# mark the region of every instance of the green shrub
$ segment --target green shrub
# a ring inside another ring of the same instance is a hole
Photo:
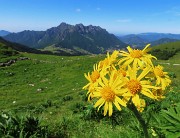
[[[71,108],[74,114],[75,113],[83,112],[85,108],[84,104],[82,102],[78,102],[74,104]]]
[[[175,55],[177,51],[173,50],[175,51],[168,51],[167,49],[163,50],[157,49],[155,49],[149,52],[154,56],[158,58],[157,59],[163,60],[167,60]]]
[[[34,117],[30,115],[22,117],[15,115],[10,114],[2,112],[0,116],[0,136],[3,137],[16,137],[14,138],[23,137],[47,137],[48,135],[48,130],[47,126],[42,126],[40,125],[41,121],[36,117]]]
[[[64,103],[65,101],[69,101],[73,100],[73,97],[68,95],[64,97],[63,98]]]
[[[177,77],[175,73],[173,72],[169,72],[168,75],[172,78],[176,78]]]

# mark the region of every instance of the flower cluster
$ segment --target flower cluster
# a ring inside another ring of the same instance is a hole
[[[152,61],[155,57],[148,53],[150,44],[148,44],[143,50],[133,49],[129,46],[127,48],[128,51],[119,51],[115,50],[111,55],[107,52],[107,57],[103,60],[96,64],[95,64],[92,72],[88,72],[85,76],[88,81],[87,85],[84,86],[83,89],[88,90],[88,101],[95,99],[95,103],[94,108],[98,107],[98,111],[104,105],[104,116],[108,114],[110,117],[113,112],[113,105],[120,111],[122,106],[126,107],[127,103],[131,100],[138,110],[142,112],[146,104],[143,98],[144,96],[148,97],[152,99],[159,100],[163,98],[164,91],[171,81],[167,73],[163,71],[163,67],[159,65],[155,66]]]

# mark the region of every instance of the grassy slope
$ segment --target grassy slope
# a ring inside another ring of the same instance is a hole
[[[51,129],[58,130],[57,126],[63,119],[63,117],[66,117],[70,123],[69,130],[69,135],[79,137],[118,137],[120,133],[122,136],[124,135],[128,138],[128,132],[134,131],[134,136],[139,137],[137,131],[132,130],[130,126],[138,122],[131,121],[129,125],[121,125],[118,127],[112,129],[110,125],[103,123],[105,122],[84,121],[80,119],[81,114],[73,114],[73,109],[78,103],[88,105],[88,103],[82,100],[83,98],[82,93],[87,93],[81,89],[88,82],[85,80],[84,73],[92,70],[92,65],[104,57],[102,56],[89,56],[67,57],[45,55],[27,54],[27,53],[23,55],[32,59],[31,60],[19,61],[11,66],[10,67],[0,68],[0,109],[3,111],[10,111],[13,109],[19,114],[23,114],[30,110],[36,111],[35,115],[42,117],[43,123],[50,125]],[[179,77],[174,80],[178,85],[180,76],[179,66],[174,67],[164,64],[166,71],[170,71],[175,73]],[[179,52],[177,55],[168,61],[157,61],[161,63],[169,62],[173,64],[176,63],[180,63],[179,59],[180,55]],[[43,105],[47,104],[48,100],[52,102],[53,106],[48,107],[44,109]],[[62,99],[68,95],[74,99],[70,101],[65,101]],[[174,89],[179,90],[179,86],[174,85]],[[37,89],[41,89],[40,93]],[[14,104],[13,101],[17,101]],[[106,131],[109,131],[108,135]]]
[[[152,47],[153,51],[155,49],[167,50],[172,51],[180,49],[180,41],[176,41],[178,42],[173,42],[162,44],[155,46]]]
[[[41,102],[46,100],[64,96],[64,95],[74,93],[81,91],[81,87],[85,84],[85,80],[83,76],[83,73],[88,71],[91,66],[97,59],[97,57],[92,58],[88,57],[65,57],[51,56],[41,55],[29,54],[25,54],[25,56],[29,57],[33,60],[21,61],[7,68],[0,68],[0,77],[4,79],[0,81],[1,86],[0,91],[2,94],[1,99],[7,98],[5,101],[1,100],[0,106],[2,106],[1,109],[7,109],[13,108],[11,103],[15,100],[17,102],[15,107],[18,105],[23,105],[32,103],[33,104],[37,104],[38,101]],[[81,65],[86,62],[87,59],[89,64],[86,64],[86,67]],[[44,89],[40,92],[37,92],[37,89]],[[34,84],[34,87],[29,85]],[[76,91],[72,90],[76,88]]]
[[[0,63],[3,62],[5,62],[11,59],[14,59],[20,56],[18,52],[17,51],[12,49],[12,48],[5,45],[4,43],[0,42]]]
[[[179,80],[180,76],[180,52],[179,52],[177,53],[172,57],[168,60],[160,60],[156,61],[157,63],[163,65],[166,71],[170,72],[174,72],[175,73],[177,77],[176,81],[179,81],[180,84],[180,78]]]

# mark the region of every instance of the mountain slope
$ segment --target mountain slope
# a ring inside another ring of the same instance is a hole
[[[4,30],[0,30],[0,36],[5,36],[11,33],[9,32]]]
[[[33,53],[38,54],[47,54],[54,55],[69,56],[82,55],[82,53],[75,51],[65,51],[61,49],[56,49],[57,52],[52,51],[47,49],[42,50],[38,50],[33,48],[30,48],[21,44],[15,43],[8,41],[1,37],[0,38],[0,57],[5,57],[18,55],[20,51],[21,52]],[[87,54],[89,54],[88,52]]]
[[[176,39],[165,38],[161,38],[161,39],[154,41],[150,42],[151,46],[154,46],[167,43],[173,42],[180,41],[180,40]]]
[[[6,49],[12,49],[13,51],[20,52],[37,53],[42,53],[42,52],[33,48],[30,48],[20,44],[16,43],[10,42],[6,40],[1,37],[0,38],[0,46],[1,46],[0,50],[2,50],[2,47]]]
[[[84,24],[70,25],[65,23],[61,23],[58,27],[53,27],[45,31],[25,31],[18,33],[13,33],[8,35],[4,37],[5,39],[10,41],[15,42],[35,48],[44,48],[49,46],[53,46],[62,49],[68,49],[73,50],[78,52],[83,51],[84,51],[97,54],[97,53],[101,53],[107,51],[105,50],[123,48],[127,45],[126,44],[122,42],[116,37],[112,34],[110,34],[104,29],[98,26],[91,26],[93,25],[86,26],[82,25]]]
[[[164,33],[142,33],[138,34],[132,34],[119,37],[118,38],[125,43],[126,43],[132,46],[137,47],[141,47],[149,43],[154,46],[155,45],[171,42],[174,42],[180,40],[180,34],[176,34]]]
[[[142,47],[148,42],[138,36],[134,34],[129,34],[131,35],[121,36],[123,37],[118,37],[119,39],[125,43],[126,43],[134,47]]]
[[[38,47],[37,41],[39,41],[43,36],[45,32],[41,31],[30,31],[26,30],[18,33],[12,33],[3,37],[5,39],[9,41],[18,43],[24,45],[34,48]]]
[[[180,52],[180,41],[176,41],[178,42],[174,42],[162,44],[155,46],[153,46],[150,52],[150,53],[158,58],[158,59],[167,60],[171,57],[172,57],[176,54]]]
[[[180,41],[180,34],[176,34],[166,33],[140,33],[142,34],[138,34],[136,35],[144,40],[149,41],[147,42],[155,41],[159,39],[166,38],[175,39],[179,39]]]

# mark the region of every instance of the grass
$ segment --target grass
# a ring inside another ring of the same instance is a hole
[[[172,57],[180,51],[179,44],[180,46],[180,41],[176,41],[178,42],[174,42],[162,44],[152,47],[152,51],[151,49],[150,53],[158,58],[158,59],[167,60]]]
[[[169,72],[173,73],[172,72],[176,74],[176,78],[177,77],[174,81],[176,81],[177,84],[180,83],[180,78],[179,80],[180,76],[180,52],[177,52],[175,55],[168,60],[160,60],[156,61],[158,65],[159,64],[162,64],[160,65],[164,66],[165,71]]]
[[[142,137],[142,132],[137,122],[130,111],[128,114],[123,111],[119,114],[121,118],[114,117],[116,123],[119,122],[119,125],[112,125],[113,119],[106,117],[104,118],[97,114],[100,119],[94,120],[92,116],[88,117],[89,113],[87,109],[92,105],[85,100],[86,95],[86,91],[82,90],[82,88],[87,82],[83,74],[92,70],[93,64],[104,58],[104,55],[88,56],[75,56],[71,57],[47,55],[38,55],[36,54],[20,53],[24,56],[30,58],[30,60],[17,61],[16,63],[8,67],[0,67],[0,109],[4,112],[13,112],[18,115],[23,115],[31,113],[35,116],[40,117],[43,125],[48,125],[53,134],[51,135],[62,135],[68,137],[106,137]],[[172,64],[180,64],[180,53],[177,53],[175,56],[168,60],[161,60],[156,62],[164,65],[166,71],[172,72],[177,76],[173,80],[172,91],[176,94],[179,90],[180,66]],[[86,107],[86,110],[82,109]],[[171,64],[164,64],[169,63]]]
[[[180,50],[179,45],[180,45],[180,41],[175,41],[177,42],[173,42],[162,44],[152,47],[152,50],[157,49],[165,50],[170,51],[178,50],[179,51]]]
[[[37,111],[39,107],[42,108],[41,105],[46,103],[49,99],[51,101],[56,105],[46,109],[42,109],[43,111],[46,110],[46,111],[42,113],[42,116],[50,118],[46,121],[50,124],[55,121],[55,118],[59,118],[61,116],[65,116],[72,113],[70,107],[78,101],[81,101],[81,95],[79,95],[79,92],[82,92],[82,88],[86,81],[84,77],[84,73],[89,71],[94,63],[101,59],[101,56],[96,56],[62,57],[56,56],[42,55],[30,54],[24,53],[24,56],[28,57],[32,60],[19,61],[15,64],[8,67],[0,68],[0,78],[4,78],[0,80],[0,95],[1,93],[0,102],[0,109],[4,111],[10,111],[13,109],[22,112],[26,112],[27,108],[36,108]],[[63,99],[66,95],[73,97],[73,100],[70,102],[64,102]],[[49,113],[52,112],[52,115]]]
[[[10,47],[8,47],[4,44],[0,42],[0,64],[2,62],[6,62],[10,60],[11,59],[16,59],[16,58],[21,56],[22,55],[18,54],[18,52],[14,50]]]

